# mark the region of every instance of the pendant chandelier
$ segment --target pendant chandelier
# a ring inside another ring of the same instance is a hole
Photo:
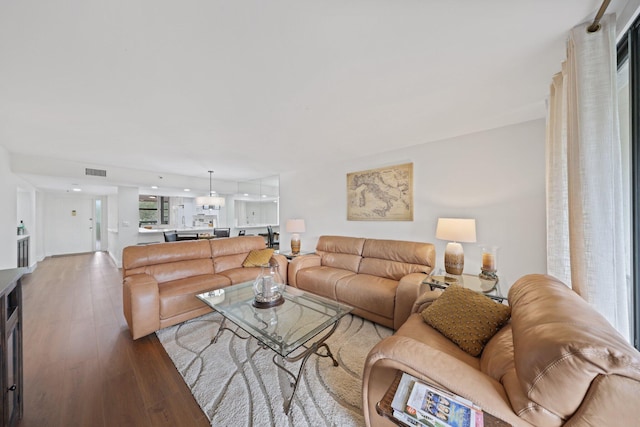
[[[201,206],[205,209],[213,209],[218,210],[225,206],[225,201],[224,197],[220,197],[214,196],[214,192],[212,189],[212,178],[213,170],[208,171],[210,176],[209,195],[205,196],[197,197],[196,200],[196,205]]]

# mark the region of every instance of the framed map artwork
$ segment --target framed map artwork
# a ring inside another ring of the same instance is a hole
[[[347,175],[347,219],[354,221],[413,221],[413,163],[405,164],[349,173]]]

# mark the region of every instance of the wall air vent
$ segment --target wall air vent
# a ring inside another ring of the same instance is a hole
[[[108,171],[104,170],[88,168],[85,168],[85,175],[91,176],[95,176],[106,177]]]

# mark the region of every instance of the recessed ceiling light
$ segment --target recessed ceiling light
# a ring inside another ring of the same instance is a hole
[[[262,198],[266,198],[268,196],[264,194],[263,193]]]
[[[72,191],[76,192],[80,192],[83,191],[79,188],[73,188]]]
[[[158,189],[158,186],[152,185],[154,186],[151,186],[152,189]]]
[[[192,191],[188,188],[185,188],[184,190],[185,192],[189,192]]]
[[[242,194],[245,196],[249,196],[249,194],[247,193]]]

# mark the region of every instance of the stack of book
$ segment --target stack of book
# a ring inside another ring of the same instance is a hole
[[[462,397],[426,384],[422,381],[404,372],[391,404],[394,417],[408,425],[420,427],[483,427],[484,423],[482,410],[476,405]]]

